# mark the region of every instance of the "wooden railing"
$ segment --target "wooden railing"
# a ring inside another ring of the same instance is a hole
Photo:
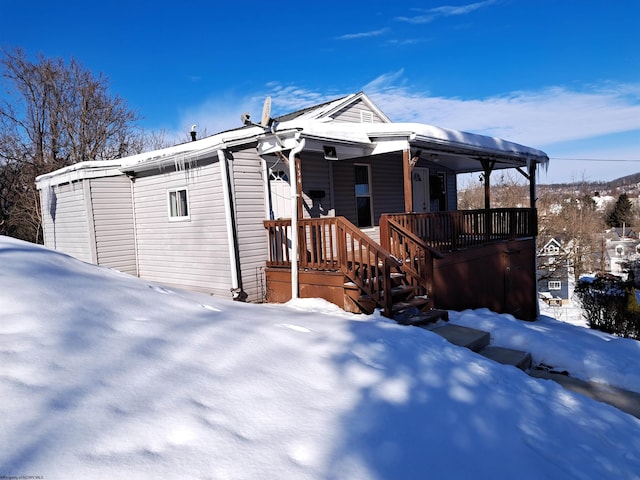
[[[406,275],[407,282],[414,287],[415,295],[426,295],[432,306],[434,302],[433,273],[433,258],[444,258],[441,253],[428,245],[420,238],[391,218],[391,215],[382,215],[380,219],[380,237],[382,246],[401,262],[401,269]]]
[[[536,209],[503,208],[486,210],[465,210],[431,213],[419,213],[391,214],[383,216],[400,225],[403,229],[411,232],[431,247],[442,252],[451,251],[501,240],[509,240],[532,237],[537,234],[537,224]]]
[[[298,221],[299,269],[327,270],[340,271],[383,309],[386,316],[391,313],[391,272],[400,267],[400,263],[387,251],[367,236],[357,227],[343,217],[327,217],[318,219],[303,219]],[[264,220],[264,226],[268,230],[269,256],[267,262],[267,267],[290,267],[292,255],[290,242],[291,220]]]

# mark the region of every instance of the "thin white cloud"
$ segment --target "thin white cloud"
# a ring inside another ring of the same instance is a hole
[[[387,28],[383,28],[381,29],[365,32],[346,34],[337,37],[337,39],[342,40],[348,40],[364,38],[368,38],[382,35],[388,32],[390,30]]]
[[[402,76],[402,71],[383,74],[364,87],[365,92],[395,121],[420,122],[453,129],[470,131],[537,146],[549,145],[557,143],[640,129],[640,84],[629,84],[593,86],[588,91],[576,91],[561,87],[552,87],[537,91],[508,93],[482,99],[470,99],[434,97],[426,93],[413,91],[407,86],[398,84]]]
[[[494,0],[486,0],[483,1],[461,6],[443,6],[426,9],[414,9],[421,13],[413,16],[406,16],[396,17],[397,20],[415,24],[422,24],[431,22],[439,17],[454,16],[465,15],[477,10],[488,6],[497,2]]]
[[[640,84],[609,84],[585,86],[580,91],[562,87],[551,87],[536,91],[509,92],[485,98],[474,99],[434,96],[409,84],[404,69],[381,74],[360,89],[315,91],[295,85],[272,82],[265,85],[264,90],[241,96],[229,93],[183,111],[175,136],[182,141],[186,141],[191,124],[197,124],[200,134],[211,134],[241,126],[240,114],[248,111],[254,121],[260,121],[264,99],[268,95],[272,97],[272,117],[335,99],[359,90],[364,90],[393,121],[426,123],[440,127],[473,132],[502,138],[542,149],[551,157],[569,158],[638,159],[640,142],[606,142],[605,136],[640,129]],[[564,180],[570,181],[572,177],[587,175],[590,179],[611,179],[636,171],[637,163],[604,163],[552,160],[546,181]]]

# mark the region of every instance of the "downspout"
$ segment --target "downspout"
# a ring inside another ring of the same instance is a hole
[[[289,173],[291,200],[291,283],[292,294],[291,298],[296,300],[299,296],[298,291],[299,287],[298,268],[298,232],[297,228],[298,216],[298,201],[299,193],[297,187],[296,162],[295,157],[304,147],[306,139],[301,139],[295,147],[289,152]]]
[[[246,295],[242,290],[240,278],[239,274],[240,270],[238,246],[236,226],[232,205],[230,187],[230,180],[226,154],[226,150],[220,149],[217,153],[220,165],[221,179],[223,194],[223,200],[227,237],[228,250],[230,262],[231,284],[231,289],[233,300],[242,300],[246,299]]]

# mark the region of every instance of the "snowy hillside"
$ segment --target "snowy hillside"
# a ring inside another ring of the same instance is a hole
[[[550,381],[532,378],[512,367],[497,364],[422,329],[400,326],[380,316],[353,316],[319,300],[296,301],[284,306],[239,304],[202,295],[169,290],[17,240],[0,236],[0,476],[43,476],[46,480],[67,478],[200,479],[493,479],[640,478],[640,420],[609,406],[567,391]],[[543,361],[586,379],[598,379],[640,392],[640,345],[546,317],[535,323],[518,322],[511,317],[481,310],[451,313],[451,322],[492,330],[494,344],[531,350],[535,362]]]

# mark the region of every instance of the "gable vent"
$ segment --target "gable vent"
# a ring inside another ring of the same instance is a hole
[[[360,111],[361,123],[373,123],[373,113],[369,111],[362,110]]]

